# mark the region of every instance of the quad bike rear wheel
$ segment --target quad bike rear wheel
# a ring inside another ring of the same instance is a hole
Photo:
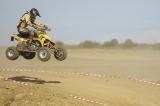
[[[14,60],[18,59],[19,55],[19,53],[16,47],[12,46],[10,48],[9,46],[6,50],[6,57],[10,60]]]
[[[66,59],[67,57],[67,53],[65,49],[61,47],[57,47],[54,52],[54,55],[57,60],[62,61]]]
[[[28,59],[33,59],[35,57],[36,53],[37,52],[24,52],[21,54],[24,58],[30,60]]]
[[[37,53],[37,55],[39,59],[40,60],[44,62],[48,61],[51,57],[51,56],[50,52],[47,48],[43,47],[39,49]]]

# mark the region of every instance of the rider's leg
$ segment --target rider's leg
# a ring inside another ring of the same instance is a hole
[[[18,28],[18,31],[21,37],[24,38],[28,39],[29,35],[29,30],[26,28]],[[28,47],[28,44],[25,42],[18,42],[17,47],[20,51],[21,50],[25,49],[25,47]]]
[[[33,32],[35,31],[29,31],[29,44],[31,44],[35,33]]]
[[[26,28],[19,28],[18,31],[23,38],[29,38],[29,30]]]
[[[28,29],[29,28],[19,28],[18,32],[20,33],[23,38],[27,38],[29,40],[26,42],[27,46],[30,46],[31,45],[34,34],[34,32],[33,31]]]

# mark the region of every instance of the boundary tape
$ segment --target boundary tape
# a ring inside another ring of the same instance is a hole
[[[152,81],[142,80],[144,79],[133,78],[129,76],[128,79],[134,81],[141,83],[146,84],[157,86],[159,87],[160,85],[160,83],[157,83]]]
[[[103,74],[99,74],[87,73],[71,72],[54,72],[50,71],[51,72],[57,74],[68,74],[82,76],[87,76],[91,77],[102,78],[104,79],[109,78],[113,79],[115,78],[119,78],[121,77],[116,77],[111,75]],[[96,104],[100,105],[109,106],[108,104],[96,101],[92,99],[93,100],[80,96],[76,96],[71,94],[70,97],[71,97],[76,100],[83,101],[89,103]],[[30,69],[10,69],[0,68],[0,71],[11,71],[15,72],[13,71],[18,72],[37,72],[44,73],[49,72],[49,71],[45,71]],[[145,84],[153,85],[159,87],[160,87],[160,83],[157,83],[152,81],[148,81],[143,79],[133,78],[129,76],[128,75],[127,79],[133,81]],[[8,81],[12,81],[14,83],[22,85],[28,86],[30,85],[31,87],[31,84],[24,82],[13,80],[9,78],[5,78],[0,76],[0,80]]]
[[[114,79],[121,78],[116,76],[105,74],[101,74],[89,73],[75,72],[62,72],[48,71],[39,70],[31,69],[11,69],[7,68],[9,69],[1,68],[0,67],[0,71],[10,71],[15,72],[13,71],[20,72],[33,72],[44,73],[48,72],[46,73],[51,73],[49,72],[56,74],[68,74],[80,76],[85,76],[97,78],[105,79],[110,78],[110,79]],[[129,76],[128,75],[127,79],[133,81],[134,81],[145,84],[153,85],[159,87],[160,85],[160,83],[159,83],[152,81],[148,81],[143,79],[133,78]]]
[[[105,103],[100,102],[93,100],[83,97],[79,96],[71,95],[69,96],[76,100],[83,101],[89,103],[101,105],[107,106],[111,106]]]
[[[44,73],[48,73],[63,74],[68,74],[80,76],[85,76],[99,78],[105,78],[103,79],[108,78],[114,79],[115,78],[120,78],[112,75],[104,74],[87,73],[77,72],[60,72],[50,71],[46,71],[31,69],[10,69],[0,68],[0,71],[4,71],[2,72],[6,71],[19,72],[33,72]]]
[[[84,97],[77,96],[73,96],[72,94],[69,96],[76,100],[83,101],[88,103],[101,105],[108,106],[110,106],[105,103],[99,102],[95,100],[88,99]],[[14,83],[26,86],[31,86],[31,84],[24,82],[13,80],[9,78],[7,78],[0,76],[0,80],[7,81],[12,81],[10,82]]]
[[[27,86],[31,84],[28,83],[19,81],[13,80],[9,78],[7,78],[0,76],[0,80],[9,81],[10,81],[14,83],[22,85],[26,85]]]

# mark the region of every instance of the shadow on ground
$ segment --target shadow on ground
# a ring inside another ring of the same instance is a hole
[[[58,84],[59,83],[63,83],[59,81],[48,81],[42,80],[38,78],[26,76],[17,76],[15,77],[10,77],[9,79],[22,82],[30,82],[36,84],[41,84],[50,83],[54,83]]]

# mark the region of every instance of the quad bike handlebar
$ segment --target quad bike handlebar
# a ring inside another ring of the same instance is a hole
[[[46,31],[51,31],[51,28],[48,27],[44,25],[42,28],[42,26],[38,26],[34,25],[33,28],[37,29],[35,30],[39,32],[37,33],[46,33]]]

